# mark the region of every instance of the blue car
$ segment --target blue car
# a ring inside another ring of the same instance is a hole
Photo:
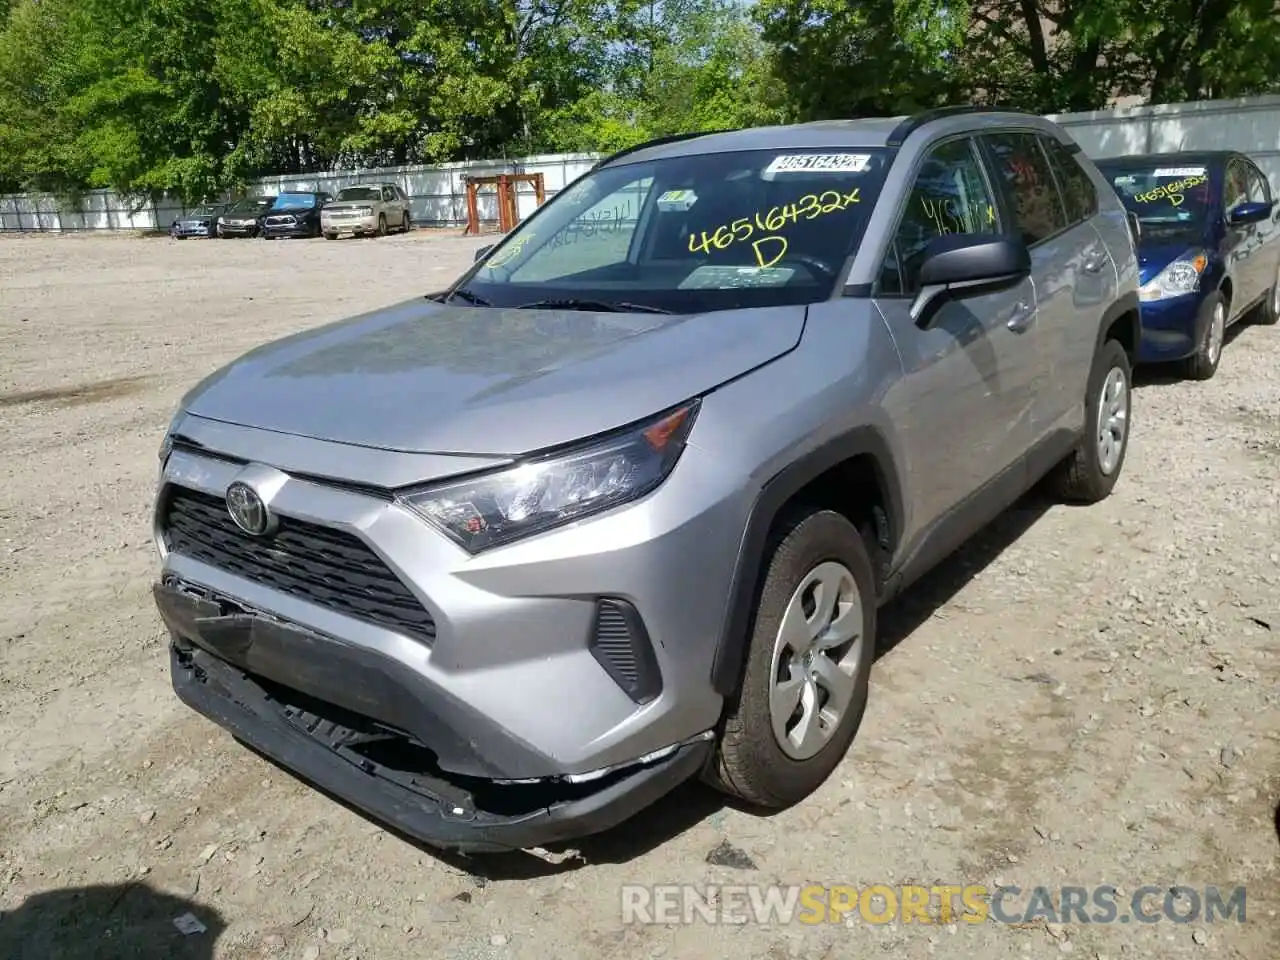
[[[1189,378],[1205,381],[1213,376],[1220,361],[1226,328],[1256,309],[1259,322],[1273,324],[1280,316],[1280,213],[1266,177],[1250,158],[1233,150],[1123,156],[1095,161],[1132,215],[1140,270],[1141,341],[1135,359],[1141,363],[1181,362]]]

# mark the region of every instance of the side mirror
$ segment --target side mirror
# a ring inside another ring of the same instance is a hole
[[[494,248],[494,243],[480,247],[475,251],[474,262],[478,262]]]
[[[1274,202],[1245,202],[1238,205],[1228,212],[1228,222],[1233,225],[1243,225],[1257,223],[1267,219],[1274,205]]]
[[[933,312],[932,307],[957,292],[1000,288],[1024,279],[1031,272],[1031,258],[1028,248],[1021,240],[994,234],[951,234],[936,238],[926,246],[918,277],[920,289],[910,309],[911,320],[923,329],[927,328]]]

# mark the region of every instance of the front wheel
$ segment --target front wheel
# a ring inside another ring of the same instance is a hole
[[[1095,356],[1087,387],[1085,431],[1074,451],[1055,468],[1050,481],[1056,493],[1069,502],[1088,504],[1099,502],[1109,496],[1122,471],[1130,432],[1131,386],[1131,365],[1125,350],[1117,340],[1107,340]]]
[[[376,236],[383,237],[387,235],[387,223],[385,214],[379,214],[376,231]]]
[[[1205,382],[1214,376],[1218,368],[1225,340],[1227,313],[1227,303],[1220,292],[1214,292],[1203,303],[1198,316],[1196,350],[1185,362],[1186,377]]]
[[[819,787],[842,760],[861,722],[867,700],[876,626],[875,578],[867,546],[857,528],[840,513],[822,509],[796,512],[786,517],[773,541],[764,582],[757,604],[741,690],[727,712],[716,754],[704,776],[718,789],[761,807],[779,809],[799,802]]]

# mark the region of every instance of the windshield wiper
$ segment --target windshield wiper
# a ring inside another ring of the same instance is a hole
[[[490,302],[483,298],[462,288],[459,288],[441,298],[440,302],[446,303],[454,297],[458,297],[470,303],[475,306],[486,307],[493,306]]]
[[[568,298],[564,299],[549,299],[522,304],[516,309],[565,309],[586,310],[598,312],[640,312],[670,314],[674,312],[659,307],[622,301],[617,302],[600,300]]]

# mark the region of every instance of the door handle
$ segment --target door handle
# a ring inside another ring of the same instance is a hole
[[[1108,257],[1106,253],[1098,253],[1085,259],[1082,265],[1083,269],[1090,273],[1096,273],[1102,270],[1108,261]]]
[[[1021,301],[1016,305],[1014,314],[1007,322],[1007,327],[1012,331],[1020,333],[1030,327],[1036,316],[1036,309],[1025,302]]]

